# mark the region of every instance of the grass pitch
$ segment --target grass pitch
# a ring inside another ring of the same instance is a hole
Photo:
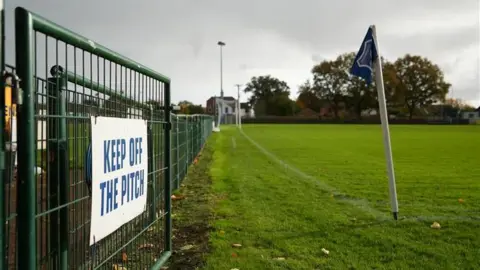
[[[380,126],[340,125],[244,125],[242,134],[234,128],[224,128],[209,141],[214,149],[211,171],[212,193],[215,197],[213,227],[214,231],[210,234],[211,251],[207,258],[207,269],[459,269],[480,269],[480,126],[391,126],[392,143],[400,211],[399,221],[393,221],[390,210],[385,160]],[[434,222],[440,223],[440,230],[429,227]],[[242,247],[231,247],[239,243]]]

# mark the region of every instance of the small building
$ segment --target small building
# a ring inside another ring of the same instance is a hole
[[[476,111],[465,111],[461,113],[461,118],[469,120],[470,123],[476,123],[480,122],[480,110],[478,109],[474,110]]]
[[[226,96],[222,99],[224,100],[230,103],[231,104],[225,104],[223,113],[225,115],[230,115],[235,114],[235,105],[234,101],[236,101],[237,100],[233,97],[229,96]],[[220,97],[210,97],[206,102],[206,113],[211,115],[215,115],[216,113],[216,99]]]

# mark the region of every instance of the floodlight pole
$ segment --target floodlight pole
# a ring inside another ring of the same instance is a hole
[[[217,125],[218,128],[220,126],[221,118],[221,116],[223,108],[222,104],[224,96],[223,87],[223,46],[227,45],[226,44],[226,43],[222,41],[218,41],[217,44],[220,48],[220,98],[222,102],[219,103],[221,104],[217,104],[217,105],[219,109],[219,117]]]

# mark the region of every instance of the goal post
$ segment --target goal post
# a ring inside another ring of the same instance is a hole
[[[219,132],[221,124],[234,124],[238,127],[241,125],[240,107],[240,103],[236,100],[227,100],[220,98],[216,98],[215,101],[217,112],[217,123],[214,129],[215,132]],[[225,111],[225,108],[232,108],[232,113],[228,115]],[[231,120],[235,123],[230,123],[229,119],[230,120]],[[233,120],[232,117],[226,118],[228,116],[233,116]]]

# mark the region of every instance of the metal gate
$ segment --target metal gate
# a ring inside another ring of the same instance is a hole
[[[2,223],[2,269],[109,269],[123,267],[130,269],[159,268],[171,255],[171,170],[170,129],[171,125],[170,88],[170,79],[148,68],[22,8],[17,8],[15,14],[16,73],[20,79],[18,88],[12,80],[11,95],[12,105],[16,104],[16,121],[7,122],[12,128],[3,146],[6,164],[0,201],[8,203],[0,207],[4,211]],[[85,157],[90,141],[90,116],[103,116],[146,119],[148,123],[149,148],[148,153],[148,210],[109,236],[90,247],[89,240],[91,202],[89,187],[85,179]],[[7,106],[4,96],[0,102]]]

